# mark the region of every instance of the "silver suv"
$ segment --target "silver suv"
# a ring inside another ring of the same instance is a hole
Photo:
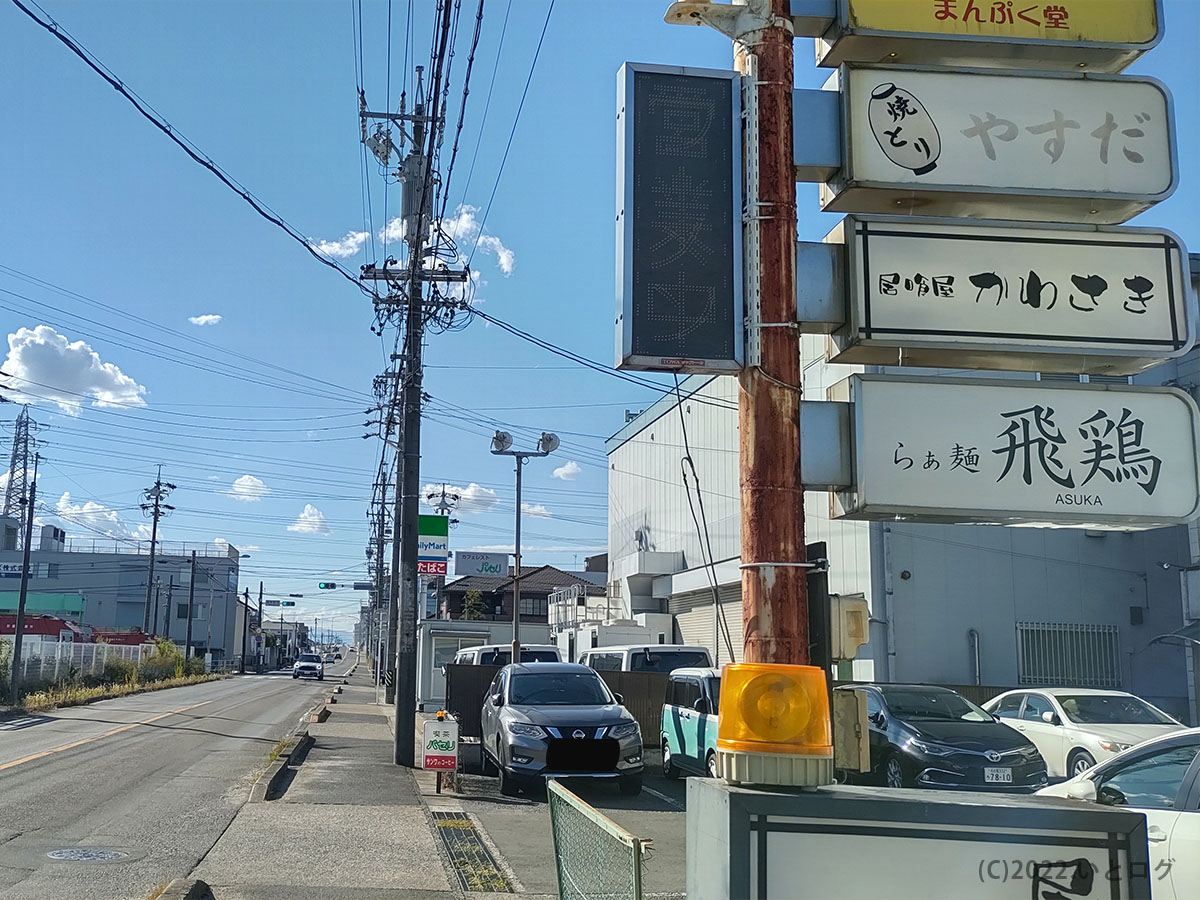
[[[482,743],[485,765],[499,771],[501,793],[509,797],[547,777],[617,778],[622,794],[638,795],[642,788],[643,760],[642,737],[639,725],[595,671],[580,664],[543,662],[505,666],[498,672],[489,689],[482,710]]]
[[[321,657],[314,653],[301,653],[293,666],[292,678],[296,679],[303,677],[314,677],[323,682],[324,676],[324,667]]]

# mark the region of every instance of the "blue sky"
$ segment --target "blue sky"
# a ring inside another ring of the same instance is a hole
[[[378,459],[378,443],[362,439],[372,381],[391,350],[368,330],[374,317],[367,301],[183,154],[83,63],[11,5],[2,4],[0,30],[6,37],[0,152],[0,322],[22,365],[42,384],[88,393],[101,388],[120,405],[98,407],[74,394],[31,386],[44,457],[39,499],[63,512],[73,537],[101,539],[96,530],[132,533],[145,522],[135,505],[158,465],[178,489],[162,534],[169,541],[228,540],[252,554],[243,564],[243,582],[277,593],[302,592],[301,616],[338,615],[341,629],[356,618],[359,596],[345,591],[318,596],[316,581],[363,578],[367,502]],[[104,2],[43,4],[71,34],[216,162],[315,242],[381,228],[400,203],[397,186],[387,190],[371,165],[371,216],[364,222],[352,3]],[[558,1],[475,261],[483,310],[602,363],[612,359],[615,75],[625,60],[728,68],[731,44],[711,30],[663,25],[666,3]],[[478,321],[463,332],[430,337],[425,388],[435,399],[425,424],[423,482],[470,486],[475,508],[450,535],[452,550],[509,546],[513,514],[512,464],[487,452],[493,419],[515,426],[530,447],[541,429],[560,433],[563,449],[526,469],[525,560],[570,568],[606,546],[606,481],[602,441],[623,424],[623,410],[646,407],[655,393],[570,364]],[[475,224],[487,205],[545,16],[547,0],[513,0],[498,65],[495,60],[508,0],[488,0],[450,202],[476,207]],[[1177,195],[1136,221],[1171,228],[1200,250],[1196,41],[1200,34],[1200,2],[1166,0],[1167,32],[1163,43],[1129,71],[1161,77],[1174,92],[1182,174]],[[388,94],[387,3],[363,4],[363,62],[369,106],[378,110]],[[408,2],[392,3],[391,105],[403,86]],[[820,239],[836,219],[817,213],[816,186],[800,185],[801,238]],[[464,2],[451,88],[455,118],[476,4]],[[428,58],[434,3],[413,0],[414,56]],[[817,88],[829,74],[811,65],[811,44],[798,40],[797,85]],[[494,65],[495,83],[470,184],[466,184]],[[371,258],[367,249],[344,260],[353,269]],[[6,433],[17,409],[6,405],[0,415]],[[191,324],[199,316],[221,316],[217,324]]]

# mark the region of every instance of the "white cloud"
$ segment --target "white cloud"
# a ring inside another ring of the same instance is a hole
[[[64,492],[55,505],[55,510],[58,517],[62,519],[61,527],[76,537],[85,538],[92,535],[99,534],[119,539],[148,539],[150,535],[149,526],[142,523],[132,529],[126,524],[115,510],[90,500],[80,504],[72,503],[69,492]],[[162,538],[161,527],[158,537]]]
[[[145,406],[145,388],[120,370],[115,364],[103,362],[95,351],[83,341],[71,342],[49,325],[40,325],[33,329],[22,327],[8,336],[9,351],[2,369],[10,375],[8,399],[23,403],[52,402],[65,412],[76,416],[87,399],[96,407],[119,406]]]
[[[442,227],[455,241],[463,254],[469,256],[472,245],[478,240],[478,249],[495,256],[501,272],[506,276],[511,275],[515,267],[515,253],[496,236],[485,232],[481,234],[480,223],[478,219],[478,207],[464,204],[457,207],[454,215],[443,220]]]
[[[203,314],[201,315],[188,317],[188,321],[192,324],[198,326],[206,326],[215,325],[221,322],[223,317],[218,314]]]
[[[552,517],[552,513],[543,504],[533,504],[526,502],[522,502],[522,512],[526,515],[537,517],[542,517],[547,518]]]
[[[316,243],[310,242],[310,246],[314,247],[317,251],[327,256],[340,259],[348,258],[357,254],[370,237],[370,233],[365,231],[360,232],[350,231],[341,240],[329,241],[322,240]]]
[[[448,495],[452,494],[458,495],[459,500],[455,510],[460,513],[468,513],[477,514],[489,511],[499,503],[498,493],[473,482],[464,487],[446,484],[445,488]],[[435,509],[443,487],[441,483],[425,485],[421,492],[421,497],[426,498],[432,493],[437,494],[437,501],[429,506]]]
[[[568,461],[563,465],[552,470],[552,477],[566,481],[574,481],[583,470],[578,463],[574,461]]]
[[[250,474],[245,474],[234,480],[231,487],[220,492],[231,496],[241,502],[256,502],[271,491],[262,480]]]
[[[287,526],[287,530],[292,532],[325,536],[330,534],[330,528],[324,515],[314,506],[307,503],[293,524]]]
[[[253,545],[239,545],[234,545],[240,554],[248,554],[252,552],[262,551],[260,547]],[[231,546],[229,541],[222,537],[214,537],[211,543],[225,550]]]

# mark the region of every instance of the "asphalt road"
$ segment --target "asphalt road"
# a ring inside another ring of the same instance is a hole
[[[331,685],[331,678],[349,668],[353,658],[330,665],[325,683],[293,680],[288,673],[236,677],[223,681],[154,692],[0,723],[0,900],[100,900],[144,897],[157,887],[188,873],[214,844],[247,799],[253,779],[265,766],[272,748]],[[48,853],[68,856],[121,854],[110,860],[55,859]]]

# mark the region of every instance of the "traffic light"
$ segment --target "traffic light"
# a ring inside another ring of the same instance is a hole
[[[296,606],[295,601],[287,600],[283,600],[280,605],[283,607],[292,607]]]
[[[320,582],[318,585],[319,589],[326,590],[332,590],[337,588],[339,586],[335,583],[331,582]]]

